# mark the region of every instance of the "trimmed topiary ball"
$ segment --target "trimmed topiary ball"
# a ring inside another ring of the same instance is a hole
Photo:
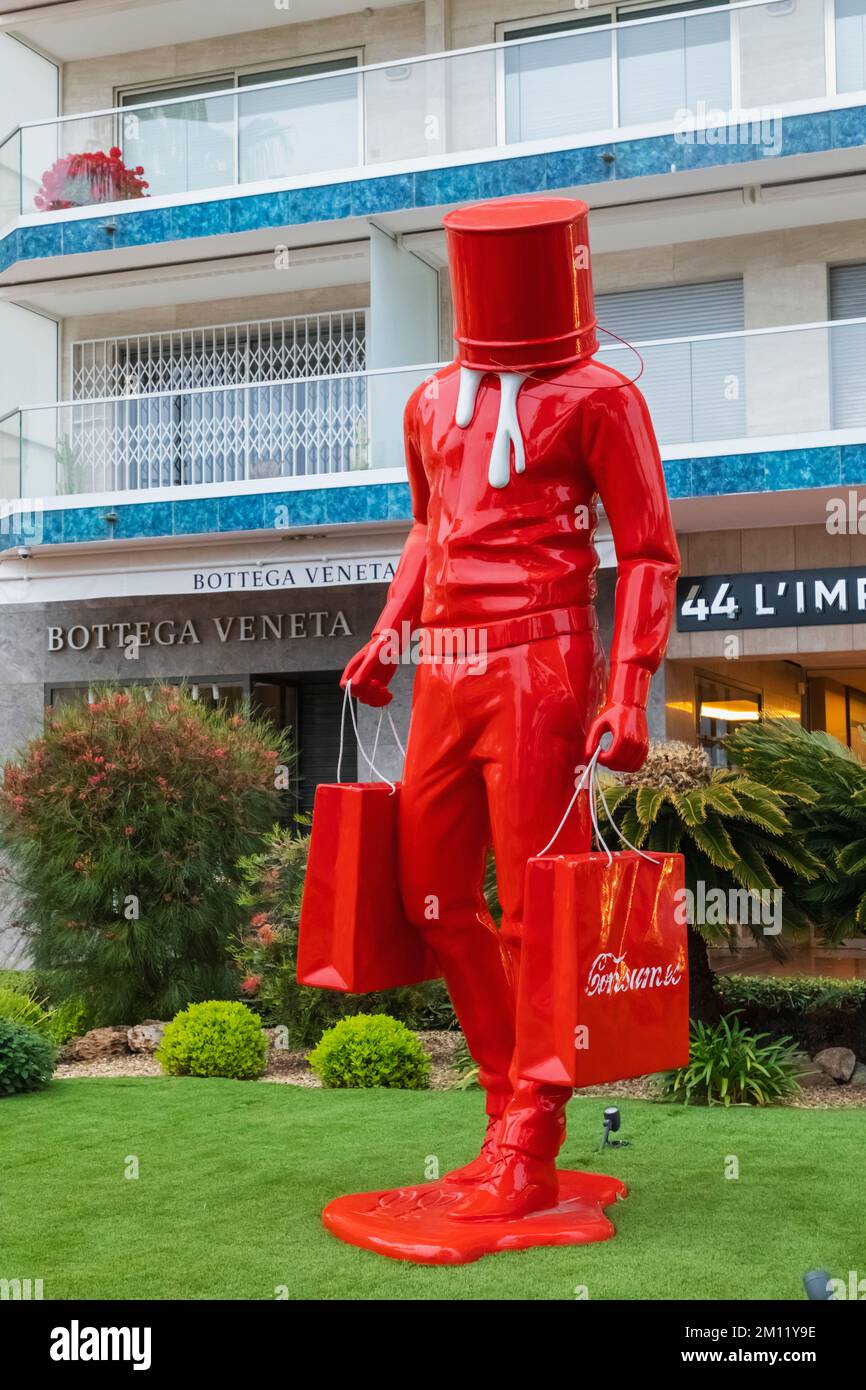
[[[429,1086],[430,1062],[416,1035],[404,1024],[386,1014],[356,1015],[343,1019],[325,1031],[316,1047],[308,1056],[308,1062],[327,1088],[365,1088],[378,1087],[420,1089]]]
[[[178,1013],[166,1028],[155,1055],[162,1069],[170,1075],[251,1079],[261,1076],[265,1068],[268,1044],[259,1019],[241,1002],[213,1000],[195,1004]]]
[[[32,1028],[4,1019],[0,1019],[0,1097],[38,1090],[44,1087],[52,1077],[56,1061],[56,1049],[50,1040]]]

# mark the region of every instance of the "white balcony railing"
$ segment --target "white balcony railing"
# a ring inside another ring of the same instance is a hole
[[[334,72],[23,124],[0,145],[0,224],[21,213],[52,212],[133,198],[142,199],[282,180],[300,183],[377,167],[434,164],[497,149],[581,145],[624,132],[678,131],[684,142],[701,141],[703,129],[752,113],[734,134],[745,159],[779,150],[780,129],[768,113],[831,103],[844,105],[866,100],[866,0],[739,0],[603,24],[585,16],[562,32]],[[123,165],[108,157],[116,149]]]
[[[194,485],[240,485],[256,482],[370,474],[403,469],[402,413],[410,392],[437,368],[428,365],[282,381],[125,396],[20,408],[0,420],[0,494],[7,498],[128,493],[133,501],[158,488],[181,491]],[[636,343],[639,353],[616,342],[598,354],[628,377],[636,377],[643,359],[640,386],[648,401],[660,444],[668,456],[736,452],[749,442],[771,438],[776,449],[866,438],[866,317],[842,321]]]

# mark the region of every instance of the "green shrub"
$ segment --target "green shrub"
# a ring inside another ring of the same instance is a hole
[[[0,987],[0,1018],[35,1030],[46,1035],[50,1034],[50,1015],[35,998],[28,994],[9,988]]]
[[[454,1059],[454,1066],[458,1077],[453,1088],[459,1090],[471,1090],[480,1089],[479,1076],[479,1066],[470,1053],[465,1037],[461,1036],[456,1049]]]
[[[827,1047],[836,1046],[848,1047],[859,1056],[866,1056],[866,981],[807,976],[761,977],[732,974],[717,976],[718,992],[724,1012],[740,1011],[743,1023],[753,1030],[769,1032],[772,1037],[790,1036],[806,1051],[813,1055]]]
[[[42,736],[30,742],[6,770],[0,794],[0,843],[10,858],[30,955],[38,974],[51,973],[51,1002],[83,996],[101,1023],[135,1023],[144,1018],[170,1018],[190,1001],[233,996],[236,981],[226,946],[244,921],[237,903],[239,857],[256,851],[282,805],[274,767],[289,760],[284,736],[243,712],[209,708],[183,690],[168,686],[101,691],[92,702],[67,704],[50,713]]]
[[[385,1014],[371,1015],[360,1014],[343,1019],[325,1032],[314,1050],[309,1054],[308,1061],[325,1086],[331,1088],[358,1088],[385,1087],[409,1089],[423,1089],[429,1084],[430,1062],[415,1034],[401,1022]]]
[[[289,1048],[308,1048],[316,1043],[326,1028],[347,1015],[388,1013],[416,1029],[451,1028],[457,1025],[443,981],[431,981],[416,986],[363,995],[354,995],[298,985],[296,975],[298,928],[309,846],[309,835],[298,836],[291,828],[276,826],[266,838],[263,851],[240,860],[243,885],[238,901],[248,915],[247,926],[234,942],[232,952],[239,975],[240,995],[268,1024],[285,1026]]]
[[[744,722],[726,741],[727,756],[749,775],[786,795],[790,822],[822,866],[814,881],[792,880],[789,889],[796,905],[818,925],[828,941],[837,941],[866,932],[866,765],[859,754],[826,732],[805,730],[798,720],[788,718]]]
[[[5,969],[0,969],[0,988],[8,988],[24,994],[32,995],[38,992],[41,994],[45,992],[37,978],[36,972],[32,970]]]
[[[74,1038],[82,1036],[93,1024],[89,1017],[87,1006],[82,999],[70,997],[53,1009],[48,1016],[48,1033],[57,1045],[62,1046]]]
[[[52,1042],[34,1029],[0,1017],[0,1097],[42,1089],[52,1077],[56,1060],[56,1050]]]
[[[811,882],[819,878],[823,867],[806,836],[790,821],[791,801],[779,786],[768,786],[731,768],[711,768],[704,750],[675,742],[652,745],[644,767],[605,788],[605,797],[617,826],[638,849],[683,854],[686,884],[694,902],[700,900],[699,883],[707,894],[718,888],[726,895],[739,888],[753,894],[787,888],[790,882]],[[690,922],[708,942],[721,943],[730,936],[732,927],[721,912],[719,921]],[[806,920],[793,909],[791,896],[783,891],[785,926],[802,929]],[[753,909],[743,922],[765,948],[769,942]],[[604,824],[604,809],[599,805],[599,819]]]
[[[833,1009],[854,1011],[866,1007],[866,980],[849,980],[815,976],[751,976],[734,973],[718,977],[717,986],[727,1009],[734,1010],[751,1004],[779,1013],[789,1010],[808,1012],[829,1007]]]
[[[671,1100],[688,1104],[695,1101],[709,1105],[767,1105],[783,1099],[798,1089],[795,1068],[796,1046],[787,1039],[767,1041],[768,1034],[755,1034],[743,1027],[738,1017],[734,1015],[713,1026],[692,1020],[690,1038],[690,1058],[687,1065],[662,1076],[662,1093]]]
[[[212,1000],[191,1005],[179,1013],[166,1028],[155,1055],[163,1070],[170,1075],[251,1079],[260,1076],[265,1068],[268,1045],[259,1020],[253,1012],[240,1002]]]

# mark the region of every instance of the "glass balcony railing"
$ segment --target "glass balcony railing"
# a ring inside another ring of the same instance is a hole
[[[436,369],[429,365],[288,381],[130,396],[21,408],[0,420],[0,494],[6,499],[143,492],[213,484],[236,485],[267,480],[290,480],[404,469],[402,421],[404,404],[413,389]],[[866,317],[829,323],[637,343],[639,353],[616,342],[598,355],[631,379],[644,363],[639,385],[649,404],[661,448],[675,457],[693,447],[722,454],[753,440],[795,441],[800,447],[829,442],[833,437],[866,439]]]
[[[686,143],[702,141],[705,128],[738,120],[733,136],[747,158],[779,150],[780,128],[772,113],[786,105],[835,98],[844,106],[866,90],[866,0],[738,0],[726,5],[688,3],[683,8],[603,25],[588,15],[564,22],[563,31],[442,54],[218,91],[20,126],[0,147],[0,217],[180,194],[286,179],[298,181],[410,161],[433,164],[494,149],[543,143],[579,144],[620,131],[672,130]]]

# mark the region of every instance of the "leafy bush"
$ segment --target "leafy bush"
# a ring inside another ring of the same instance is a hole
[[[80,997],[100,1023],[134,1023],[146,1017],[170,1017],[191,1000],[233,995],[235,980],[226,946],[243,919],[237,903],[237,858],[258,848],[279,807],[273,766],[288,757],[282,735],[243,714],[208,708],[181,689],[133,687],[128,693],[105,691],[91,704],[69,704],[51,714],[43,736],[31,742],[7,770],[0,798],[0,840],[12,860],[30,952],[37,971],[51,973],[53,1002]]]
[[[797,1047],[787,1038],[767,1042],[768,1034],[755,1034],[744,1027],[734,1014],[712,1027],[694,1019],[691,1024],[690,1057],[688,1065],[664,1074],[662,1081],[663,1094],[669,1099],[689,1104],[696,1101],[710,1105],[767,1105],[783,1099],[798,1089],[795,1066]]]
[[[761,977],[733,974],[717,976],[717,986],[724,1011],[740,1011],[743,1023],[750,1028],[768,1032],[773,1037],[792,1036],[802,1048],[812,1054],[831,1046],[849,1047],[857,1056],[866,1056],[866,981],[807,976]]]
[[[260,1076],[265,1068],[268,1044],[259,1019],[241,1002],[213,1000],[194,1004],[179,1013],[167,1026],[155,1055],[163,1070],[170,1075],[251,1079]]]
[[[479,1064],[475,1061],[470,1052],[465,1037],[461,1037],[456,1049],[454,1059],[454,1066],[457,1073],[457,1079],[452,1088],[458,1090],[471,1090],[480,1089],[479,1076]]]
[[[46,1085],[53,1074],[56,1058],[56,1050],[52,1042],[36,1030],[0,1017],[0,1097],[38,1090]]]
[[[81,999],[70,997],[53,1009],[48,1016],[48,1033],[57,1045],[62,1046],[72,1039],[83,1036],[94,1025],[85,1002]]]
[[[780,719],[744,724],[725,742],[730,758],[769,787],[781,790],[790,798],[790,818],[822,867],[814,882],[792,884],[802,910],[811,915],[831,942],[866,931],[866,766],[855,753],[825,732],[806,730],[795,720]]]
[[[0,988],[7,988],[19,993],[31,995],[45,992],[41,987],[42,983],[34,970],[0,969]]]
[[[651,851],[683,853],[687,886],[697,898],[697,884],[703,883],[706,895],[718,888],[726,894],[739,887],[754,893],[779,888],[798,878],[814,880],[822,871],[822,863],[788,817],[789,800],[780,786],[771,787],[729,768],[711,768],[703,750],[673,743],[653,745],[643,770],[620,778],[618,784],[605,789],[605,797],[619,828],[635,846]],[[723,941],[730,931],[726,921],[695,923],[708,941]],[[755,915],[749,912],[749,925],[764,946],[768,942]],[[804,925],[801,916],[792,912],[785,894],[786,922],[794,927]]]
[[[30,995],[12,989],[0,987],[0,1018],[35,1030],[46,1035],[50,1035],[50,1015],[35,998]]]
[[[325,1032],[308,1058],[310,1064],[325,1086],[331,1088],[361,1088],[380,1087],[423,1089],[429,1084],[430,1062],[415,1034],[401,1022],[387,1015],[361,1015],[343,1019]]]
[[[830,1006],[834,1009],[852,1011],[866,1007],[866,980],[842,980],[829,977],[807,976],[751,976],[739,974],[732,974],[719,977],[718,985],[726,1006],[733,1010],[749,1005],[758,1005],[768,1010],[781,1012],[790,1009],[806,1012]]]
[[[456,1025],[444,983],[438,981],[368,995],[350,995],[298,985],[296,978],[298,929],[309,846],[309,836],[300,837],[289,828],[276,826],[266,838],[264,850],[241,860],[239,867],[243,882],[238,902],[248,915],[248,924],[231,949],[240,977],[240,994],[267,1024],[286,1026],[289,1047],[306,1048],[316,1043],[325,1029],[342,1017],[366,1013],[388,1013],[415,1028],[448,1028]]]

